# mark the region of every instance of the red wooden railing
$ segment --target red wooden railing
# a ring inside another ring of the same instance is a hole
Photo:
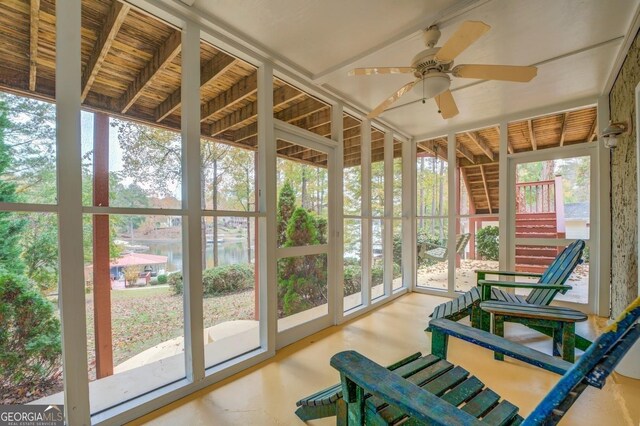
[[[516,183],[516,213],[528,213],[532,214],[541,213],[555,213],[556,221],[556,228],[557,236],[561,238],[565,238],[565,222],[562,180],[562,176],[556,176],[553,180],[549,180],[533,182],[528,182]]]

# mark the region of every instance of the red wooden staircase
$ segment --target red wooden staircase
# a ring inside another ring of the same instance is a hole
[[[554,180],[520,183],[516,183],[516,238],[565,238],[565,233],[564,202],[563,202],[562,179],[559,175]],[[562,247],[550,246],[517,245],[515,256],[516,270],[524,272],[543,272],[562,249]]]

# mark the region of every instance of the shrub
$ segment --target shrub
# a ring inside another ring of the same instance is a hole
[[[166,274],[159,274],[157,277],[158,284],[165,284],[168,282],[168,278]]]
[[[205,296],[212,296],[231,293],[254,287],[254,273],[253,269],[250,265],[242,264],[234,264],[215,267],[203,271],[203,292]],[[175,272],[167,275],[167,282],[175,294],[182,294],[183,290],[183,278],[181,272]]]
[[[183,290],[183,281],[182,272],[174,272],[167,275],[167,281],[170,287],[176,295],[182,294]]]
[[[486,260],[498,260],[499,254],[499,228],[496,226],[488,226],[479,230],[476,235],[477,250],[480,256],[481,256]]]
[[[203,280],[204,294],[208,296],[225,294],[250,288],[254,286],[254,272],[252,266],[245,264],[234,264],[230,265],[220,266],[205,270],[203,273]]]
[[[30,284],[26,277],[9,273],[5,271],[0,271],[0,335],[0,376],[5,385],[14,386],[26,386],[42,381],[54,379],[59,374],[61,350],[60,324],[55,315],[53,305],[41,295],[34,286]]]
[[[153,286],[158,285],[159,283],[158,279],[156,278],[151,278],[149,282],[150,285]]]
[[[344,297],[361,291],[361,266],[358,264],[345,264],[344,269]]]

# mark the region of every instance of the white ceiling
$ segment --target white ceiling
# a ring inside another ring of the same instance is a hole
[[[196,0],[193,7],[213,16],[243,39],[292,64],[318,84],[369,111],[411,79],[412,75],[384,75],[349,77],[345,74],[350,68],[370,66],[409,66],[413,56],[424,48],[420,29],[438,21],[442,34],[440,46],[464,20],[480,20],[490,25],[491,30],[457,58],[455,64],[468,63],[525,65],[539,64],[537,77],[531,83],[485,82],[469,79],[454,79],[451,88],[461,114],[449,120],[442,120],[432,100],[422,105],[413,93],[404,96],[396,105],[410,104],[382,113],[382,119],[413,136],[446,132],[447,128],[469,125],[509,115],[597,96],[601,94],[616,57],[640,4],[640,0],[461,0],[241,0]]]

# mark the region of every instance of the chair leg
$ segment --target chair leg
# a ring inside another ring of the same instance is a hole
[[[563,325],[562,323],[558,323],[553,329],[553,356],[560,356],[561,354],[560,350],[561,350],[563,331]]]
[[[448,343],[448,335],[438,331],[433,330],[432,333],[432,354],[442,359],[446,359],[447,355]]]
[[[562,358],[566,361],[573,363],[575,362],[575,323],[565,323],[563,327],[562,342]]]
[[[492,330],[493,334],[498,335],[496,336],[504,337],[504,316],[492,314],[493,319]],[[494,359],[501,361],[505,360],[504,359],[504,355],[498,352],[494,352]]]

